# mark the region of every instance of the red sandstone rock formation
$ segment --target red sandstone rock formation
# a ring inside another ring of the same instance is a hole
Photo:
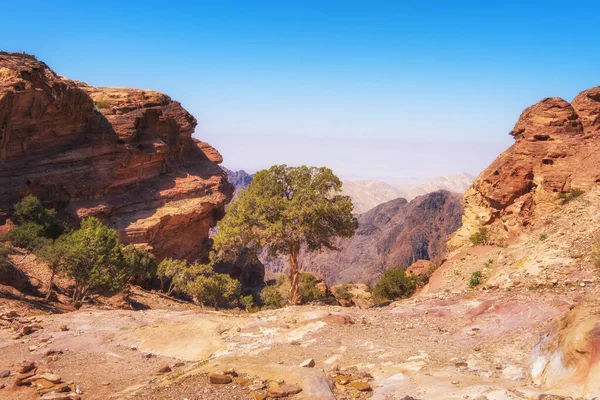
[[[497,242],[511,239],[524,226],[534,224],[539,217],[546,215],[561,204],[560,195],[578,189],[585,191],[600,182],[600,153],[599,149],[600,125],[600,86],[580,93],[571,103],[559,98],[547,98],[525,110],[510,133],[515,139],[515,144],[499,156],[487,169],[482,172],[465,194],[464,200],[465,214],[462,227],[449,242],[450,248],[457,248],[467,243],[469,237],[482,226],[488,226],[492,240]]]
[[[118,230],[122,240],[127,243],[144,243],[150,245],[159,257],[170,256],[193,258],[204,256],[203,243],[231,197],[233,189],[218,165],[223,159],[214,148],[191,137],[197,122],[181,105],[163,94],[149,90],[110,88],[97,88],[59,76],[45,64],[28,55],[0,52],[0,226],[9,226],[13,204],[26,194],[35,194],[46,204],[61,210],[74,219],[92,215],[98,216]]]

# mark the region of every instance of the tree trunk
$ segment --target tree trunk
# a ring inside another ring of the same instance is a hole
[[[299,305],[301,302],[301,298],[299,288],[299,279],[300,275],[298,263],[299,243],[293,243],[289,246],[290,248],[290,281],[291,285],[290,290],[290,296],[289,303],[292,305]]]
[[[52,271],[50,279],[49,284],[48,290],[46,295],[45,300],[47,302],[49,301],[52,294],[53,280],[54,282],[55,273],[56,272]]]

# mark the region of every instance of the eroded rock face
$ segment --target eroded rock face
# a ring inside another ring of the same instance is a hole
[[[571,103],[559,98],[547,98],[528,108],[522,113],[511,134],[515,139],[515,143],[482,172],[465,194],[464,200],[465,212],[462,226],[449,242],[449,248],[456,248],[468,243],[468,238],[482,226],[487,226],[494,241],[499,242],[509,240],[523,227],[535,223],[536,219],[547,214],[560,205],[560,194],[569,192],[574,189],[588,190],[600,180],[600,154],[599,150],[600,120],[600,86],[580,93]]]
[[[0,52],[0,226],[8,226],[13,204],[27,194],[35,194],[48,206],[55,207],[74,219],[92,215],[97,216],[116,229],[125,243],[145,243],[151,246],[158,257],[171,256],[193,259],[204,255],[203,242],[207,239],[209,230],[222,215],[224,205],[230,200],[233,189],[217,164],[223,160],[220,154],[209,145],[191,137],[198,121],[179,104],[162,93],[148,90],[113,88],[97,88],[59,76],[45,64],[28,55]]]

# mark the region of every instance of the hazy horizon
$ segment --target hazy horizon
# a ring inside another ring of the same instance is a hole
[[[332,1],[268,2],[181,2],[173,7],[163,7],[163,3],[148,1],[141,7],[134,2],[83,3],[74,1],[28,2],[27,30],[22,29],[23,9],[18,2],[3,3],[3,22],[0,26],[0,50],[32,53],[62,75],[98,86],[119,86],[160,90],[180,102],[199,120],[195,136],[214,145],[224,157],[224,165],[234,169],[257,170],[276,163],[327,165],[344,179],[381,179],[394,184],[464,171],[475,176],[513,142],[508,135],[523,109],[546,97],[560,96],[570,101],[579,91],[599,85],[596,20],[598,3],[582,1],[568,6],[557,2],[529,2],[525,5],[433,2],[427,5],[399,2]]]

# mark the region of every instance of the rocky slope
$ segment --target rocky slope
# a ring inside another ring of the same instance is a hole
[[[571,103],[559,98],[547,98],[525,110],[510,133],[515,139],[515,143],[482,172],[465,194],[465,214],[462,227],[450,242],[453,249],[467,243],[469,237],[482,226],[486,226],[490,232],[490,239],[498,242],[509,240],[520,232],[524,226],[533,225],[542,217],[559,208],[563,197],[570,197],[579,190],[588,191],[600,181],[598,138],[600,134],[600,86],[580,93]]]
[[[410,202],[401,198],[384,203],[365,213],[359,217],[359,226],[355,236],[348,239],[340,239],[336,244],[340,251],[324,251],[316,253],[301,253],[300,260],[302,268],[323,277],[328,283],[374,281],[384,270],[397,266],[407,267],[417,260],[425,259],[439,263],[444,256],[446,237],[458,228],[462,213],[461,198],[459,194],[443,191],[439,191],[418,197]],[[265,257],[262,262],[270,273],[279,273],[287,270],[287,260],[283,258],[272,259]]]
[[[343,192],[352,198],[356,213],[363,213],[380,204],[398,198],[404,198],[410,201],[419,196],[439,190],[446,190],[458,193],[464,193],[473,181],[474,177],[468,174],[463,172],[433,178],[416,185],[407,185],[395,187],[383,181],[364,180],[356,181],[343,181]]]
[[[181,105],[164,94],[149,90],[113,88],[97,88],[59,76],[45,64],[26,54],[0,53],[0,228],[6,230],[11,224],[12,205],[27,193],[37,195],[46,205],[55,207],[74,220],[91,215],[98,216],[118,230],[122,240],[127,243],[149,244],[159,257],[167,255],[190,258],[204,256],[205,250],[202,244],[232,195],[233,187],[227,183],[225,173],[216,165],[223,160],[219,153],[209,145],[191,137],[197,122]]]

